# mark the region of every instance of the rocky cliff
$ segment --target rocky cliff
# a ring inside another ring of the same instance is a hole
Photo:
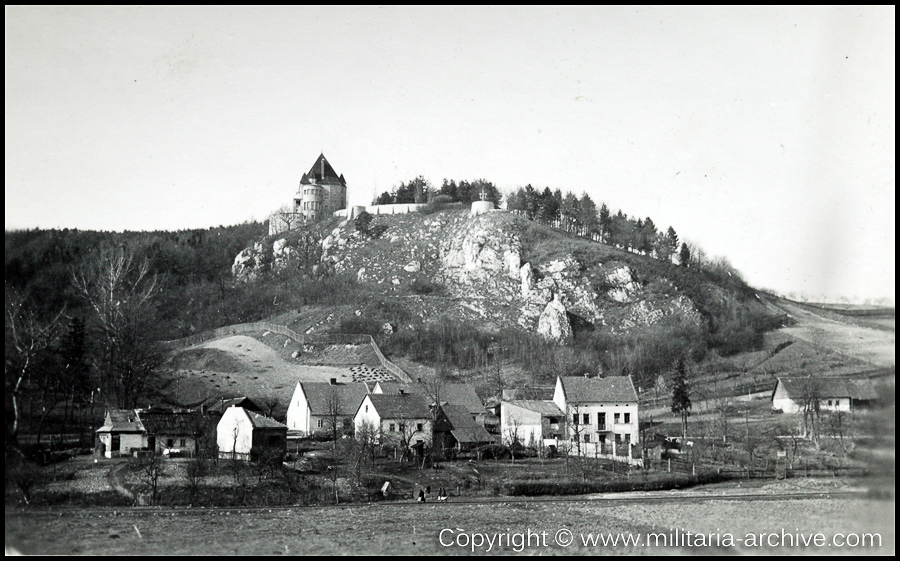
[[[703,320],[695,303],[660,272],[670,265],[548,230],[512,213],[497,211],[477,216],[461,211],[447,211],[438,213],[375,217],[370,228],[378,233],[377,237],[358,232],[351,221],[312,229],[300,236],[275,236],[246,249],[235,258],[233,272],[237,280],[252,282],[263,270],[288,267],[300,255],[309,256],[309,243],[316,245],[318,269],[351,276],[359,283],[382,294],[408,299],[404,302],[425,321],[448,314],[489,323],[495,327],[516,326],[565,344],[572,340],[572,321],[583,327],[620,333],[657,323],[670,316],[699,325]],[[647,271],[637,271],[643,259],[655,266]]]

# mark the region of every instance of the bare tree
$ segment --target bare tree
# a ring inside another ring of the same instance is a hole
[[[511,458],[511,462],[515,464],[515,452],[520,444],[520,433],[521,421],[517,418],[512,418],[510,421],[510,425],[507,429],[507,444],[510,450]]]
[[[820,411],[821,401],[820,390],[818,381],[811,376],[807,376],[801,383],[801,406],[803,417],[803,434],[813,442],[818,450],[820,444]]]
[[[190,502],[192,506],[195,503],[199,495],[199,492],[203,481],[209,473],[209,467],[206,459],[198,455],[189,460],[185,467],[185,475],[188,485],[190,496]]]
[[[72,273],[75,289],[93,312],[100,354],[100,368],[105,386],[115,393],[119,406],[123,408],[134,407],[157,366],[162,363],[164,357],[156,338],[155,297],[161,291],[157,278],[150,273],[150,262],[146,259],[136,264],[134,251],[124,247],[105,250]]]
[[[22,398],[41,362],[45,360],[51,347],[57,340],[60,332],[62,311],[49,321],[40,320],[28,302],[28,298],[8,285],[6,289],[5,313],[5,390],[11,406],[12,418],[7,424],[7,443],[16,442],[22,416],[21,405]]]
[[[164,471],[164,465],[161,456],[152,450],[138,461],[138,471],[140,479],[150,492],[150,500],[153,505],[157,504],[158,498],[159,479]]]
[[[325,423],[332,436],[332,450],[336,449],[343,427],[342,405],[340,392],[336,386],[333,385],[329,387],[329,391],[326,397],[325,412]]]

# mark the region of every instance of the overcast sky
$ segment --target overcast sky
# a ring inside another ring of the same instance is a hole
[[[474,8],[340,7],[19,7],[5,8],[5,228],[181,229],[260,220],[291,200],[300,178],[321,151],[347,180],[350,203],[367,204],[375,194],[420,174],[438,186],[443,178],[491,180],[503,190],[527,184],[583,193],[631,216],[650,217],[661,229],[669,226],[713,256],[726,256],[753,286],[837,298],[895,298],[895,7],[752,8],[528,7]]]

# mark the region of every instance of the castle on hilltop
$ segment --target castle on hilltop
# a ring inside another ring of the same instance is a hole
[[[301,177],[298,191],[294,198],[294,211],[304,216],[305,220],[316,220],[326,216],[330,216],[335,211],[346,208],[347,204],[346,194],[347,190],[346,182],[343,175],[338,175],[322,153],[318,158],[309,171]]]
[[[336,211],[346,208],[347,204],[347,186],[343,174],[339,175],[321,153],[308,172],[302,175],[297,192],[293,198],[292,212],[278,211],[269,216],[269,236],[297,228],[300,224],[330,216]]]
[[[393,215],[420,212],[429,207],[431,203],[401,203],[347,207],[347,185],[343,175],[339,175],[325,158],[324,154],[320,154],[310,170],[301,177],[298,190],[294,196],[292,207],[279,210],[269,215],[269,236],[299,228],[304,224],[331,216],[340,217],[351,220],[363,211],[375,215]],[[494,203],[486,199],[486,193],[482,191],[481,200],[472,202],[471,212],[472,216],[494,211]]]

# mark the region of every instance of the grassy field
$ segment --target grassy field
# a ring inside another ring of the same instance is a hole
[[[472,553],[471,542],[458,547],[452,539],[462,533],[485,533],[547,532],[544,543],[535,537],[528,547],[515,547],[516,541],[492,549],[491,553],[564,554],[698,554],[721,553],[754,554],[800,553],[894,553],[894,502],[843,498],[811,498],[756,501],[739,500],[616,502],[605,501],[452,503],[414,503],[247,511],[217,510],[169,511],[165,510],[35,511],[7,510],[5,518],[6,544],[25,554],[194,554],[217,555],[256,554],[350,554],[403,555]],[[882,546],[858,549],[842,548],[755,547],[742,542],[727,543],[727,532],[743,540],[748,533],[775,533],[780,537],[782,533],[822,533],[829,543],[835,533],[879,533]],[[676,531],[717,535],[704,547],[664,547],[645,543],[649,532],[670,534]],[[588,534],[630,533],[640,545],[590,545]],[[563,527],[573,532],[574,542],[567,548],[555,543],[554,536]],[[488,552],[486,542],[475,553]]]

